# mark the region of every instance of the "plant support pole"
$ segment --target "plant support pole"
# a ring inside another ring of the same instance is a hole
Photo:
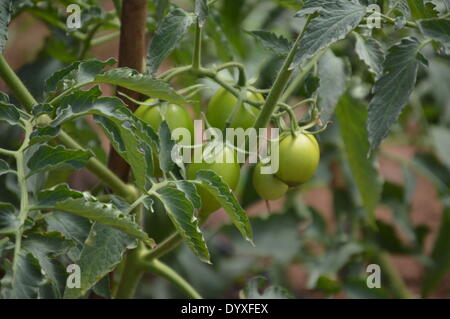
[[[131,1],[122,1],[121,23],[119,53],[119,67],[126,67],[137,70],[139,72],[143,73],[144,69],[144,62],[146,54],[146,40],[145,40],[147,21],[147,0],[135,0]],[[129,166],[116,151],[112,147],[110,154],[108,166],[124,181],[127,181],[130,170]],[[119,92],[126,94],[136,100],[139,100],[141,94],[121,87],[117,87],[117,97],[121,98],[128,106],[132,112],[138,107],[134,102],[123,97]]]

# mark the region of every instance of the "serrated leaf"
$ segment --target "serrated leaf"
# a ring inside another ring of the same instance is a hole
[[[16,257],[16,267],[15,271],[13,275],[12,284],[11,298],[16,299],[36,299],[38,295],[39,286],[41,285],[43,280],[41,272],[39,265],[38,260],[30,254],[22,250]]]
[[[327,50],[318,63],[318,70],[320,82],[319,83],[319,87],[317,91],[318,97],[317,102],[320,109],[320,117],[323,122],[326,122],[331,119],[339,99],[346,90],[347,88],[349,78],[347,74],[345,61],[335,56],[331,50]]]
[[[196,178],[195,182],[199,183],[209,191],[224,208],[233,223],[237,228],[245,239],[252,243],[252,238],[253,236],[250,222],[246,213],[242,208],[227,183],[225,183],[221,177],[211,170],[199,170],[196,174]]]
[[[8,203],[0,203],[0,235],[5,234],[10,234],[15,233],[15,232],[18,228],[20,225],[20,221],[18,217],[16,212],[16,208],[12,205]]]
[[[118,230],[106,226],[99,223],[95,223],[89,235],[89,240],[84,246],[77,264],[81,270],[81,288],[66,288],[64,295],[64,299],[73,299],[82,297],[106,275],[112,271],[121,261],[126,250],[135,247],[135,240],[131,237]]]
[[[195,14],[197,15],[198,19],[198,23],[200,27],[203,27],[204,24],[207,19],[208,15],[208,1],[206,0],[195,0]]]
[[[195,16],[186,12],[180,8],[175,8],[162,20],[157,29],[150,45],[147,60],[147,62],[150,74],[156,72],[163,61],[179,43],[188,30],[188,29],[195,21]]]
[[[46,89],[50,91],[55,91],[66,90],[71,87],[75,85],[85,83],[89,83],[95,80],[95,78],[105,67],[114,65],[117,61],[113,59],[109,59],[105,61],[101,61],[97,59],[92,59],[90,60],[82,61],[78,61],[73,63],[67,67],[56,72],[46,81]]]
[[[73,261],[77,261],[79,258],[84,244],[92,227],[91,223],[88,219],[68,213],[56,211],[50,214],[46,214],[45,219],[47,223],[48,227],[48,231],[58,232],[64,235],[64,237],[76,243],[76,246],[71,248],[68,253],[68,257]]]
[[[430,38],[439,42],[450,52],[450,19],[435,18],[437,19],[431,19],[421,20],[417,22],[421,31],[425,36]]]
[[[195,186],[192,182],[181,180],[180,181],[176,181],[174,182],[177,188],[183,192],[184,192],[186,197],[190,200],[193,205],[194,209],[200,209],[202,205],[200,195],[199,195]]]
[[[47,142],[53,139],[58,136],[60,131],[60,127],[52,127],[49,126],[45,127],[39,127],[34,130],[30,136],[30,140],[29,144],[31,145],[43,143]]]
[[[282,36],[278,36],[271,32],[261,30],[259,31],[250,31],[249,34],[255,37],[263,46],[265,48],[275,54],[282,56],[287,55],[291,47],[291,43],[287,39]]]
[[[367,117],[367,110],[364,105],[354,100],[347,94],[342,97],[339,101],[336,113],[339,121],[339,126],[344,146],[344,151],[350,167],[351,172],[362,200],[363,205],[367,210],[369,214],[373,217],[374,211],[379,200],[381,192],[380,180],[376,170],[372,159],[367,158],[367,154],[369,150],[369,146],[366,127]]]
[[[318,12],[324,7],[330,3],[330,0],[307,0],[303,5],[301,9],[297,13],[296,11],[295,17],[301,17]]]
[[[158,137],[153,131],[150,126],[135,116],[120,99],[111,97],[99,97],[100,92],[97,86],[87,91],[79,91],[69,95],[61,99],[60,107],[57,110],[55,119],[52,121],[51,126],[55,127],[73,119],[84,115],[93,114],[96,121],[102,126],[110,140],[113,147],[125,160],[130,166],[139,188],[144,189],[153,171],[153,166],[151,146],[158,147]]]
[[[175,143],[171,137],[171,132],[169,127],[166,121],[163,121],[159,129],[160,144],[159,159],[160,167],[162,171],[167,173],[172,170],[176,166],[172,159],[171,153],[174,147]]]
[[[299,65],[302,65],[306,62],[321,50],[338,41],[343,39],[355,28],[359,25],[366,13],[366,7],[346,0],[330,0],[323,4],[320,0],[320,9],[314,8],[319,11],[319,16],[313,19],[307,26],[302,37],[299,42],[297,51],[293,62],[290,67],[292,69]]]
[[[27,165],[30,170],[29,176],[44,171],[52,169],[63,168],[71,167],[69,168],[79,169],[85,166],[90,157],[92,156],[90,152],[85,151],[81,150],[73,150],[67,149],[63,146],[51,147],[53,146],[42,145],[31,157],[28,161]]]
[[[135,223],[131,216],[119,210],[117,207],[110,203],[104,203],[97,201],[94,197],[72,198],[66,198],[58,201],[54,200],[49,200],[49,198],[57,198],[61,196],[61,189],[57,187],[53,189],[56,195],[52,196],[52,189],[44,191],[45,192],[44,201],[37,203],[34,207],[34,209],[52,209],[62,211],[93,220],[116,229],[123,231],[123,232],[141,240],[149,246],[153,246],[154,242],[145,232],[140,229],[139,225]],[[41,194],[38,198],[43,198]]]
[[[0,3],[0,54],[3,54],[6,46],[6,43],[8,39],[8,27],[11,19],[12,7],[12,0],[1,0]]]
[[[204,238],[199,226],[198,220],[194,214],[194,207],[185,194],[177,188],[169,187],[165,187],[158,190],[156,196],[162,203],[168,215],[175,227],[187,244],[198,257],[204,262],[210,263],[210,255]]]
[[[356,33],[355,32],[356,39],[355,50],[358,56],[368,67],[370,72],[374,74],[377,78],[382,72],[382,66],[384,59],[384,53],[383,49],[378,41],[372,38],[365,38]]]
[[[11,172],[14,172],[11,168],[7,162],[1,159],[0,160],[0,176]]]
[[[119,86],[148,96],[164,100],[173,103],[181,104],[186,102],[184,98],[175,91],[165,82],[148,75],[144,75],[132,69],[126,68],[119,68],[117,69],[110,70],[96,76],[95,82],[100,83],[106,83]]]
[[[422,295],[425,297],[429,296],[439,285],[450,269],[450,231],[449,233],[450,225],[450,209],[446,208],[443,212],[439,232],[432,251],[431,256],[433,264],[427,271],[423,282],[422,291]]]
[[[16,125],[20,123],[20,114],[16,107],[13,105],[8,103],[2,102],[0,102],[0,122],[4,121],[11,125]]]
[[[38,261],[40,266],[44,273],[44,276],[48,278],[52,287],[52,289],[56,297],[61,298],[63,294],[65,283],[66,274],[62,264],[57,261],[54,257],[67,253],[74,244],[75,243],[67,241],[60,233],[43,233],[37,234],[28,235],[26,240],[23,243],[23,249],[33,255]]]
[[[417,56],[420,43],[415,38],[404,38],[400,43],[391,47],[383,65],[383,74],[374,85],[374,96],[369,106],[368,125],[369,140],[371,145],[370,151],[375,150],[387,135],[391,127],[395,122],[402,111],[403,107],[408,103],[409,97],[415,86],[419,62]]]

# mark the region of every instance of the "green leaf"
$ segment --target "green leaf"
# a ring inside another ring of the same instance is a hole
[[[73,63],[67,67],[56,72],[46,81],[46,89],[50,91],[61,91],[66,90],[78,84],[88,83],[93,82],[98,74],[103,71],[105,67],[114,65],[117,61],[113,59],[109,59],[105,61],[101,61],[96,59],[91,59],[84,61],[78,61]]]
[[[263,47],[275,54],[281,56],[287,55],[291,47],[291,43],[287,39],[282,36],[278,36],[271,32],[261,30],[259,31],[253,31],[247,32],[251,35],[261,43]]]
[[[243,237],[251,243],[253,235],[250,223],[247,214],[242,208],[228,185],[221,177],[211,170],[199,170],[196,174],[196,178],[195,182],[200,184],[208,190],[224,208],[233,223],[241,233]]]
[[[383,65],[383,74],[374,85],[374,96],[369,106],[368,125],[369,140],[371,145],[370,151],[375,150],[387,135],[391,127],[396,121],[404,106],[408,103],[409,97],[415,86],[417,73],[419,64],[418,54],[419,42],[413,38],[404,38],[400,43],[391,47]]]
[[[30,140],[29,144],[32,145],[36,144],[45,143],[53,139],[58,136],[60,131],[60,127],[52,127],[49,126],[45,127],[39,127],[34,130],[30,136]]]
[[[8,39],[8,27],[11,19],[12,7],[12,0],[1,0],[0,3],[0,54],[3,54],[6,46],[6,43]]]
[[[334,43],[345,38],[351,31],[359,25],[366,13],[366,7],[346,0],[341,0],[319,1],[310,0],[305,6],[309,3],[318,4],[307,9],[309,14],[311,11],[319,11],[319,16],[315,18],[308,24],[300,41],[298,47],[294,60],[290,68],[292,69],[299,65],[302,65],[320,51]]]
[[[130,166],[139,188],[144,189],[148,181],[148,177],[152,175],[153,169],[153,165],[151,145],[158,146],[158,138],[149,125],[136,117],[119,98],[107,97],[99,97],[100,92],[96,86],[88,91],[79,91],[72,94],[68,95],[61,99],[61,104],[56,113],[56,118],[52,121],[51,125],[55,127],[73,119],[84,115],[93,114],[96,121],[102,126],[109,138],[113,147],[124,159]]]
[[[443,211],[440,229],[431,254],[431,257],[433,261],[433,265],[427,271],[423,282],[422,291],[422,295],[425,297],[429,296],[442,282],[444,277],[450,270],[450,231],[449,233],[450,225],[450,209],[447,208]]]
[[[175,91],[165,82],[148,75],[144,75],[132,69],[126,68],[120,68],[116,69],[110,70],[96,76],[95,82],[106,83],[123,87],[150,97],[158,98],[173,103],[181,104],[186,102],[184,98]]]
[[[202,205],[201,201],[201,197],[199,195],[195,186],[192,182],[181,180],[179,181],[175,181],[175,184],[177,188],[181,191],[185,193],[186,197],[190,200],[193,205],[194,209],[200,209]]]
[[[11,168],[7,162],[1,159],[0,160],[0,176],[11,172],[15,172]]]
[[[159,159],[160,167],[162,171],[167,173],[172,170],[176,166],[172,159],[171,153],[174,147],[175,143],[171,138],[171,132],[169,127],[166,121],[163,121],[159,129],[160,144]]]
[[[170,187],[165,187],[158,190],[156,196],[162,203],[168,215],[175,227],[187,244],[192,250],[203,262],[210,263],[210,255],[203,235],[199,228],[198,220],[194,214],[194,208],[185,193],[176,188]]]
[[[48,278],[52,287],[53,292],[57,298],[61,298],[63,294],[66,281],[66,273],[61,263],[59,263],[54,257],[67,253],[74,243],[66,240],[60,233],[44,233],[40,234],[36,234],[28,235],[26,240],[23,243],[23,249],[33,255],[38,261],[40,266],[44,272],[44,276]]]
[[[76,246],[71,248],[68,253],[68,257],[73,261],[75,261],[79,259],[84,244],[92,227],[91,223],[88,219],[68,213],[56,211],[50,214],[46,214],[45,219],[48,225],[48,231],[54,232],[58,232],[64,235],[64,237],[76,243]]]
[[[337,109],[337,117],[339,121],[339,126],[344,146],[344,151],[350,167],[351,172],[362,200],[363,205],[372,217],[377,204],[380,198],[381,190],[380,180],[373,160],[366,157],[370,147],[368,140],[368,136],[366,128],[367,116],[367,109],[364,105],[354,100],[346,93],[339,101]]]
[[[425,36],[430,38],[439,42],[444,46],[446,50],[450,52],[450,19],[437,18],[431,19],[421,20],[417,22],[421,31]]]
[[[104,203],[100,202],[93,197],[86,194],[78,193],[83,196],[75,195],[75,191],[70,191],[71,197],[65,199],[62,194],[69,193],[65,185],[60,185],[51,189],[45,190],[38,194],[39,202],[32,208],[37,209],[53,209],[69,213],[96,221],[106,225],[120,230],[130,235],[143,241],[150,246],[154,245],[154,241],[144,232],[140,229],[139,225],[135,223],[132,216],[121,211],[114,205],[110,203]]]
[[[161,21],[154,35],[150,46],[147,61],[150,74],[156,72],[163,61],[172,51],[177,45],[186,33],[188,29],[195,21],[195,16],[179,8],[175,8]]]
[[[0,235],[5,234],[13,234],[19,228],[20,224],[20,222],[16,212],[16,208],[12,205],[7,203],[0,203]]]
[[[39,287],[42,284],[43,280],[38,260],[30,254],[22,250],[17,256],[16,267],[13,276],[12,283],[12,287],[11,298],[16,299],[37,299],[38,295]]]
[[[14,105],[1,101],[0,104],[0,122],[4,121],[11,125],[16,125],[20,123],[20,114],[16,107]]]
[[[200,27],[203,27],[206,20],[207,20],[208,16],[208,1],[206,0],[195,0],[195,14],[197,15],[198,19],[198,23]]]
[[[336,57],[331,50],[327,50],[320,60],[318,66],[319,80],[319,87],[317,92],[318,96],[317,103],[321,110],[320,117],[323,122],[326,122],[331,119],[339,99],[346,90],[347,88],[349,76],[348,76],[345,62],[340,58]]]
[[[384,59],[384,51],[380,43],[376,40],[372,38],[367,38],[363,37],[357,33],[355,33],[356,40],[355,49],[358,56],[368,67],[370,72],[374,74],[377,77],[382,74],[382,66]]]
[[[106,226],[99,223],[95,223],[90,233],[87,241],[82,250],[79,260],[75,261],[81,270],[81,288],[66,288],[64,295],[64,299],[73,299],[82,297],[106,275],[112,271],[123,260],[123,256],[126,250],[136,246],[133,238],[118,230]]]
[[[254,277],[249,281],[244,289],[240,291],[240,299],[293,299],[292,295],[283,287],[274,285],[266,287],[261,293],[260,290],[267,285],[267,279],[263,277]]]
[[[435,13],[433,9],[429,6],[425,4],[424,0],[406,0],[410,9],[411,14],[414,19],[417,20],[425,18],[431,18],[435,16]]]
[[[91,156],[91,153],[86,151],[80,150],[69,150],[62,146],[53,147],[45,145],[41,145],[37,151],[31,156],[27,163],[27,165],[30,170],[29,176],[37,173],[43,171],[59,168],[68,168],[66,167],[77,169],[84,167],[87,162]]]

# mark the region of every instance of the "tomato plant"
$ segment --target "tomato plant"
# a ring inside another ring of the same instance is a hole
[[[0,294],[0,298],[224,298],[305,298],[309,297],[384,298],[448,297],[450,204],[450,90],[450,5],[448,0],[239,0],[108,1],[98,0],[0,0]],[[243,132],[242,145],[220,142],[227,131]],[[189,143],[181,143],[174,133],[178,128],[190,136]],[[220,145],[219,153],[202,154],[213,145]],[[262,292],[259,288],[268,281],[272,285]],[[277,167],[266,175],[262,168]],[[194,126],[194,120],[202,121],[204,127]],[[381,271],[383,280],[378,282],[377,271]]]

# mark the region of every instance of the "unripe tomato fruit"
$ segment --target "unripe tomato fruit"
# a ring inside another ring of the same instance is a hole
[[[279,169],[276,174],[276,176],[288,185],[297,185],[308,181],[313,175],[317,169],[320,157],[320,151],[319,146],[314,136],[305,132],[297,132],[297,136],[289,135],[280,141],[279,148]]]
[[[235,107],[237,107],[237,99],[234,95],[223,88],[220,88],[212,97],[208,104],[206,115],[209,124],[213,127],[223,130],[227,120],[232,113]],[[246,129],[252,127],[260,111],[259,109],[251,105],[245,103],[241,105],[238,110],[229,126],[231,128],[241,128]],[[256,102],[263,102],[264,98],[261,94],[252,92],[247,89],[247,98]]]
[[[134,113],[136,115],[151,126],[153,130],[157,133],[162,122],[165,119],[171,131],[177,128],[184,128],[188,129],[191,135],[190,145],[194,139],[194,128],[193,121],[189,113],[184,107],[174,104],[167,104],[163,106],[158,105],[152,105],[152,106],[141,104]],[[159,159],[157,154],[153,152],[154,168],[154,176],[158,178],[163,175],[159,165]],[[144,102],[147,103],[153,103],[157,100],[150,98]]]
[[[226,146],[221,151],[214,155],[214,159],[209,164],[204,161],[200,163],[191,163],[187,169],[187,177],[190,179],[195,179],[196,173],[200,170],[211,170],[220,176],[233,191],[237,187],[240,177],[240,166],[237,160],[237,156],[236,152]],[[198,184],[197,189],[202,201],[202,207],[199,215],[202,217],[206,217],[211,213],[217,210],[221,207],[220,203],[216,200],[214,196],[209,193],[207,189]],[[233,156],[234,160],[232,163],[228,163],[224,160],[228,157]]]
[[[163,106],[157,105],[151,106],[142,104],[135,112],[135,115],[140,118],[151,126],[155,132],[158,132],[160,126],[164,118],[167,123],[171,131],[177,128],[185,128],[189,130],[193,139],[194,129],[193,121],[188,111],[184,107],[174,104],[167,104]],[[151,103],[155,102],[155,99],[151,98],[144,102]]]
[[[284,196],[288,190],[289,186],[279,179],[274,175],[270,174],[262,174],[261,169],[264,166],[259,162],[254,169],[252,181],[253,181],[253,185],[258,195],[262,198],[266,200],[275,200],[280,198]]]

